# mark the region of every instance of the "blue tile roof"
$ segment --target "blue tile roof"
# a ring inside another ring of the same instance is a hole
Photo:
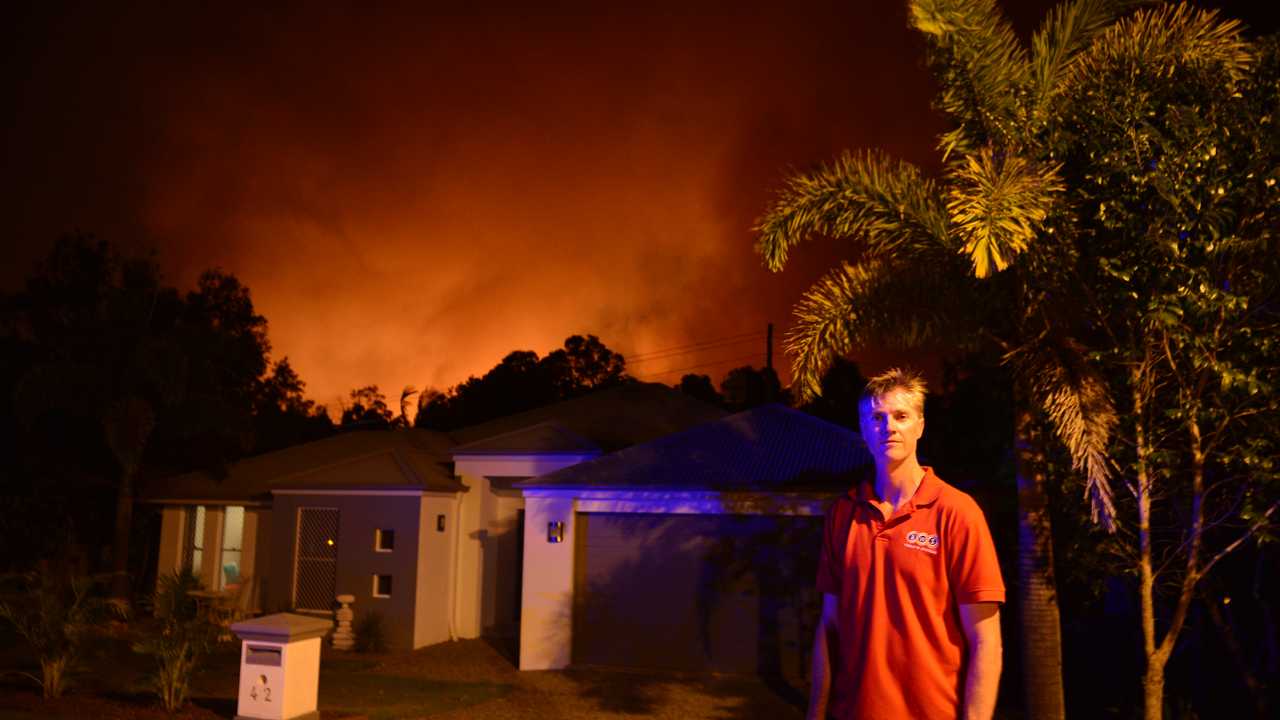
[[[858,472],[873,462],[857,433],[807,414],[778,405],[767,405],[697,426],[520,483],[521,488],[582,488],[586,489],[796,491],[847,487]]]

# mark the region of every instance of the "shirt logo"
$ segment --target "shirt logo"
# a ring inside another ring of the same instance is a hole
[[[911,549],[923,551],[932,554],[937,554],[939,545],[939,537],[935,534],[930,534],[919,531],[912,531],[907,534],[904,545]]]

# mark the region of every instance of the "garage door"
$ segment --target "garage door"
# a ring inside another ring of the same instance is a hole
[[[576,520],[575,603],[573,633],[574,664],[726,672],[802,675],[817,610],[817,595],[813,587],[822,520],[816,517],[581,513]]]

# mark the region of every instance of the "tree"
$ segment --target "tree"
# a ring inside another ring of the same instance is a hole
[[[1052,11],[1027,51],[991,0],[917,0],[910,5],[911,24],[929,41],[929,63],[940,86],[937,104],[953,124],[938,140],[945,168],[940,184],[909,164],[872,152],[845,155],[829,166],[791,178],[777,202],[758,223],[758,249],[770,269],[781,270],[792,247],[815,234],[855,240],[855,261],[844,263],[810,289],[795,311],[797,322],[785,345],[794,358],[796,388],[805,399],[819,391],[819,380],[833,361],[869,344],[915,349],[930,341],[951,346],[959,353],[1002,358],[1012,374],[1019,505],[1019,581],[1024,679],[1028,714],[1038,718],[1064,718],[1060,629],[1052,571],[1052,545],[1040,448],[1032,444],[1039,416],[1046,417],[1084,475],[1095,516],[1110,526],[1112,514],[1106,447],[1115,418],[1103,381],[1084,360],[1084,349],[1071,335],[1074,323],[1057,321],[1063,304],[1053,302],[1053,290],[1063,284],[1070,248],[1054,242],[1032,243],[1051,229],[1045,224],[1064,190],[1056,165],[1037,154],[1044,126],[1064,102],[1060,84],[1074,69],[1082,50],[1118,16],[1125,3],[1087,0],[1065,3]]]
[[[716,389],[708,375],[685,374],[676,389],[685,394],[712,405],[724,406],[724,399]]]
[[[573,335],[565,340],[563,349],[555,350],[540,362],[551,375],[560,397],[565,398],[619,384],[623,381],[625,373],[625,360],[623,356],[609,349],[595,335]]]
[[[139,482],[197,468],[215,469],[253,449],[258,411],[278,401],[281,414],[299,409],[302,383],[286,362],[276,364],[270,376],[265,319],[254,311],[249,292],[234,276],[215,270],[202,274],[195,289],[184,295],[164,283],[154,256],[124,256],[107,243],[85,236],[63,237],[28,279],[24,290],[7,299],[6,341],[20,358],[8,416],[18,418],[22,473],[28,476],[30,488],[58,487],[83,523],[101,523],[102,492],[113,494],[115,507],[112,548],[113,594],[120,599],[129,596],[129,554],[133,501]]]
[[[594,335],[573,335],[566,339],[563,347],[541,358],[534,351],[520,350],[511,352],[480,378],[472,377],[445,392],[430,390],[420,396],[415,426],[445,431],[480,423],[488,420],[560,401],[631,381],[625,372],[625,358],[607,347]]]
[[[1119,452],[1130,500],[1121,507],[1135,531],[1120,537],[1124,560],[1137,579],[1145,671],[1143,682],[1145,718],[1162,716],[1165,671],[1203,580],[1221,560],[1274,527],[1280,494],[1280,404],[1274,395],[1280,384],[1277,236],[1280,228],[1280,140],[1273,123],[1280,114],[1280,50],[1276,38],[1251,44],[1239,24],[1181,4],[1142,12],[1108,30],[1089,48],[1067,90],[1070,101],[1049,135],[1050,146],[1063,163],[1063,177],[1072,189],[1071,232],[1078,236],[1080,301],[1090,312],[1092,360],[1109,372],[1112,393],[1126,403]]]
[[[750,366],[742,366],[729,371],[721,384],[721,393],[726,407],[736,412],[770,403],[781,402],[783,398],[783,391],[779,380],[773,368],[763,368],[758,370]]]
[[[351,390],[349,397],[351,403],[343,409],[339,426],[344,428],[379,429],[386,429],[390,427],[393,414],[387,405],[385,396],[375,384]]]
[[[274,363],[269,374],[259,380],[254,401],[255,455],[325,437],[333,432],[333,425],[326,408],[305,397],[305,383],[292,367],[287,356]]]

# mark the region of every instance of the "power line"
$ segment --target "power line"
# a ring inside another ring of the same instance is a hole
[[[766,333],[762,332],[758,332],[745,335],[728,337],[658,350],[632,357],[626,357],[627,364],[649,362],[654,360],[665,359],[693,353],[756,341],[765,337]]]
[[[766,333],[757,331],[707,340],[701,340],[693,343],[636,354],[634,359],[645,359],[655,356],[673,353],[678,354],[682,351],[705,346],[739,342],[754,338],[762,337]]]
[[[675,373],[682,373],[691,370],[707,367],[716,366],[733,362],[739,362],[752,359],[758,356],[753,354],[697,364],[684,367],[651,373],[647,373],[640,377],[650,378],[659,377]]]

